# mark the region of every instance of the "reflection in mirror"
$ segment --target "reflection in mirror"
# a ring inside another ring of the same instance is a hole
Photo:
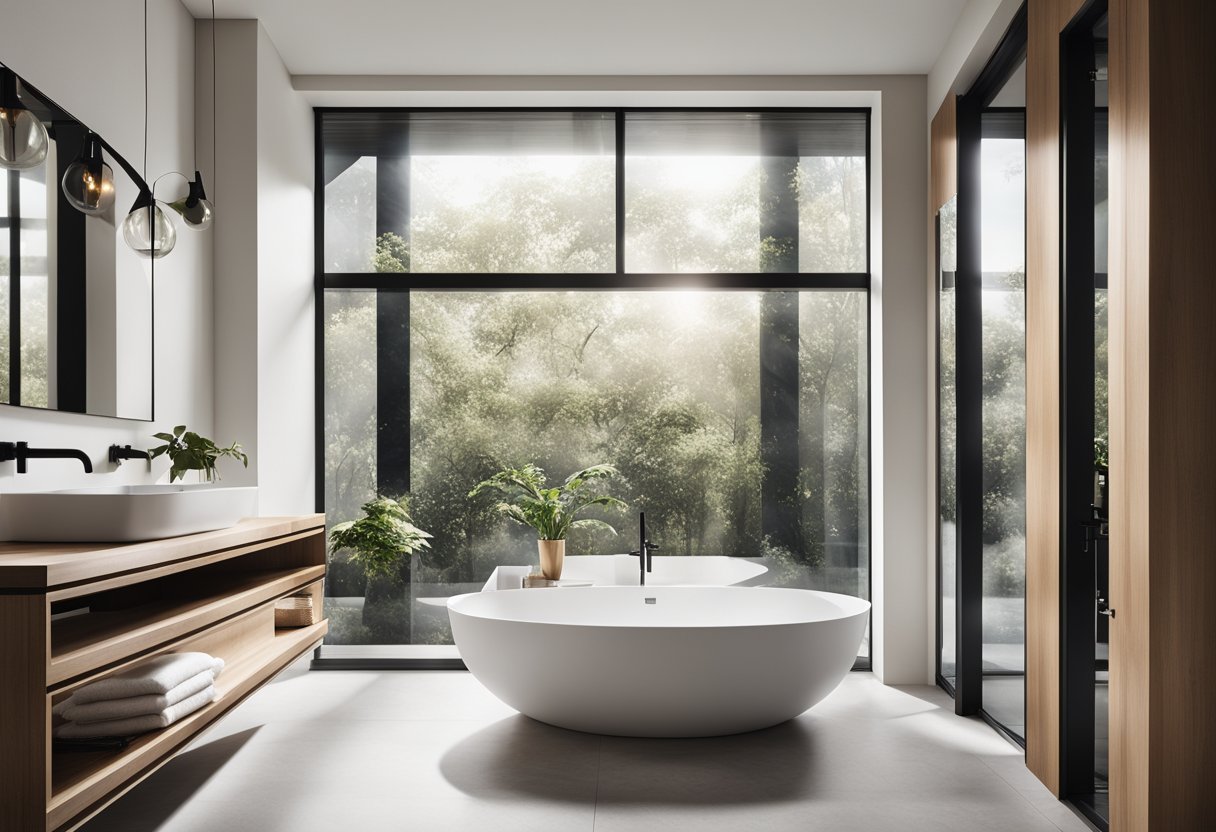
[[[130,165],[111,159],[112,191],[94,204],[95,212],[89,217],[71,205],[59,184],[85,151],[95,147],[92,131],[18,76],[15,87],[20,104],[44,125],[50,140],[44,162],[26,170],[0,169],[0,403],[141,420],[152,420],[153,321],[151,280],[143,262],[118,241],[120,221],[113,206],[131,204],[141,185],[123,171]]]

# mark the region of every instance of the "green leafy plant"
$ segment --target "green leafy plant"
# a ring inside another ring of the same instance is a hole
[[[204,481],[211,482],[220,479],[216,465],[220,458],[228,457],[239,460],[247,469],[249,460],[241,445],[235,442],[227,447],[220,447],[214,441],[187,429],[184,424],[174,427],[172,433],[157,433],[152,435],[166,444],[149,449],[150,460],[166,454],[171,459],[170,482],[184,478],[186,471],[197,470]]]
[[[350,551],[352,561],[361,566],[369,577],[390,577],[400,558],[430,546],[428,542],[432,535],[414,526],[410,515],[407,495],[395,500],[387,497],[380,496],[362,505],[364,516],[356,520],[340,523],[330,528],[329,545],[331,555],[345,549]]]
[[[561,486],[549,487],[543,470],[532,463],[520,468],[503,470],[475,486],[469,493],[469,497],[475,497],[485,490],[493,489],[505,494],[507,498],[495,504],[499,513],[520,524],[533,527],[541,540],[565,540],[572,529],[600,528],[615,534],[616,530],[609,524],[599,519],[589,518],[578,519],[577,515],[591,506],[613,506],[625,509],[626,503],[614,497],[597,493],[588,485],[611,478],[618,473],[616,468],[607,464],[594,465],[572,474]]]

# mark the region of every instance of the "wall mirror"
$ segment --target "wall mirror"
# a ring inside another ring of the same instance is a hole
[[[121,227],[125,212],[145,185],[134,169],[99,136],[10,69],[0,63],[0,404],[145,420],[153,419],[153,291],[148,262],[123,245]],[[77,185],[73,193],[91,213],[85,214],[71,202],[62,184],[68,174]],[[108,167],[108,180],[89,175],[103,164]]]

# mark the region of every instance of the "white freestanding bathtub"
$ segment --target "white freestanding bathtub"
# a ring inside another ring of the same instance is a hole
[[[613,735],[657,737],[715,736],[766,728],[797,716],[831,692],[853,665],[866,626],[870,603],[850,596],[805,590],[753,587],[607,586],[509,590],[455,596],[448,605],[454,641],[471,673],[502,701],[534,719],[564,728]]]

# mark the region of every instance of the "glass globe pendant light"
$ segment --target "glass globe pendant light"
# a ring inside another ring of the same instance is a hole
[[[49,147],[49,139],[45,125],[24,106],[17,95],[17,75],[7,68],[0,67],[0,168],[11,170],[26,170],[38,167],[45,161]]]
[[[62,189],[69,203],[78,210],[87,215],[104,214],[114,204],[115,192],[112,169],[103,161],[101,144],[94,132],[87,132],[79,156],[68,168],[62,180]]]
[[[168,205],[182,216],[183,220],[189,227],[200,230],[205,229],[211,224],[213,218],[214,206],[206,196],[201,171],[195,170],[195,179],[189,182],[189,188],[187,196]]]
[[[123,223],[123,234],[126,244],[141,257],[159,259],[170,253],[176,244],[176,231],[172,222],[156,203],[150,191],[142,190]]]

